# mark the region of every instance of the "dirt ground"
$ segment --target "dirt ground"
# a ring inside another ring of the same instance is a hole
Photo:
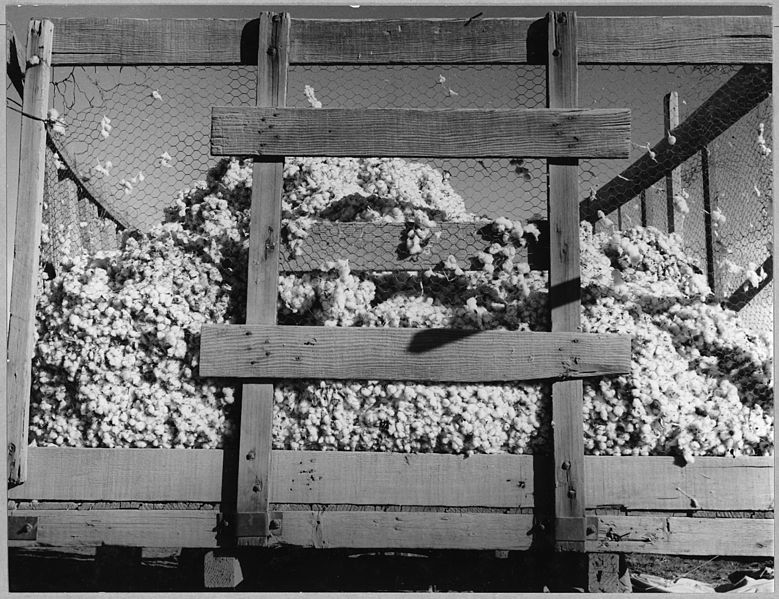
[[[392,553],[378,554],[337,551],[310,551],[295,549],[283,549],[256,554],[251,570],[244,564],[244,580],[236,590],[243,591],[305,591],[309,592],[342,591],[406,591],[541,592],[545,584],[554,587],[554,581],[542,580],[541,569],[527,554],[512,552],[507,559],[497,559],[492,551],[446,551],[405,554]],[[202,551],[185,550],[178,556],[143,558],[139,569],[97,575],[92,556],[11,549],[9,553],[10,587],[11,592],[78,591],[205,591],[202,585]],[[627,562],[631,572],[657,575],[672,579],[683,576],[715,585],[728,582],[728,575],[737,571],[758,570],[765,566],[773,567],[773,559],[735,559],[687,558],[628,553]]]

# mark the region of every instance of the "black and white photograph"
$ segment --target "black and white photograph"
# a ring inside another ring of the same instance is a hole
[[[541,593],[774,593],[774,398],[773,7],[770,3],[603,4],[349,2],[335,3],[3,4],[0,8],[5,65],[0,294],[3,300],[0,397],[8,471],[0,594],[14,596],[257,596],[513,596]]]

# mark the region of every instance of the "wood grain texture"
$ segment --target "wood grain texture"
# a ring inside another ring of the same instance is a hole
[[[578,161],[548,161],[548,212],[550,236],[550,259],[549,280],[552,332],[576,331],[580,324],[581,291],[580,272],[578,185]],[[584,514],[586,498],[584,471],[583,423],[582,410],[582,381],[555,382],[552,386],[552,418],[554,454],[555,518],[579,518],[580,525],[576,528],[568,527],[564,539],[557,531],[555,537],[556,547],[561,550],[583,551],[585,534]],[[548,46],[547,91],[549,108],[572,108],[578,105],[577,19],[574,12],[553,12],[548,14]]]
[[[771,19],[763,16],[729,17],[592,17],[579,19],[580,61],[584,63],[648,63],[671,64],[678,63],[697,64],[714,63],[737,64],[763,63],[768,64],[772,62]]]
[[[533,525],[533,515],[481,514],[446,514],[410,512],[340,512],[334,511],[312,512],[299,511],[295,512],[284,512],[280,542],[304,547],[323,548],[351,547],[358,548],[394,548],[467,549],[504,549],[525,550],[530,547],[532,537],[529,533]]]
[[[212,111],[211,154],[216,156],[235,155],[281,156],[285,155],[371,157],[377,156],[474,158],[515,157],[625,158],[629,156],[630,111],[626,109],[551,110],[545,109],[441,109],[327,108],[323,109],[297,108],[275,109],[243,107],[213,107]]]
[[[469,21],[461,19],[320,20],[292,19],[290,64],[474,64],[507,63],[522,64],[543,62],[544,45],[543,19],[481,19]],[[256,38],[251,34],[257,22],[246,19],[125,19],[84,18],[80,19],[53,19],[57,33],[54,50],[54,65],[91,64],[256,64]],[[758,16],[682,17],[585,17],[579,19],[580,61],[584,63],[728,63],[732,64],[771,63],[771,17]]]
[[[451,255],[458,257],[462,268],[478,270],[482,267],[476,256],[477,252],[489,247],[492,242],[490,221],[476,223],[440,223],[432,230],[434,235],[420,254],[409,255],[406,246],[407,233],[410,226],[403,224],[349,223],[318,222],[310,228],[297,256],[291,255],[289,251],[281,250],[279,269],[283,272],[307,272],[319,269],[327,260],[348,259],[351,271],[373,270],[380,271],[423,271],[438,266]],[[546,221],[533,221],[541,233],[538,240],[528,233],[524,237],[527,245],[516,250],[515,262],[521,263],[526,261],[532,270],[547,270],[549,261],[548,238],[548,227]]]
[[[22,118],[20,150],[21,157],[18,184],[13,267],[8,332],[8,347],[12,349],[7,360],[7,422],[8,440],[7,463],[10,484],[18,484],[26,480],[26,465],[32,357],[34,353],[36,296],[41,237],[44,182],[46,131],[43,120],[47,118],[51,72],[50,64],[53,29],[51,22],[32,20],[28,31],[27,61],[37,55],[39,63],[28,68],[25,73],[23,111],[32,118]]]
[[[78,545],[82,546],[119,545],[130,547],[194,547],[207,548],[216,546],[216,532],[217,516],[215,512],[201,511],[103,510],[76,511],[70,510],[17,510],[14,515],[38,517],[37,541],[10,541],[9,546],[43,545],[56,546]]]
[[[592,552],[614,552],[706,556],[773,556],[774,519],[724,519],[648,516],[600,516],[599,521],[599,539],[587,541],[587,551]]]
[[[675,167],[665,174],[666,194],[666,207],[668,228],[667,232],[672,234],[675,230],[675,213],[674,196],[681,193],[682,189],[681,171],[681,167]],[[679,105],[678,92],[672,91],[665,95],[663,100],[664,118],[664,134],[668,135],[670,131],[675,130],[679,125],[680,120],[679,113]]]
[[[201,334],[200,375],[205,377],[266,378],[326,378],[331,379],[449,381],[460,382],[533,380],[551,378],[574,378],[630,372],[630,337],[622,335],[599,335],[579,333],[541,333],[439,329],[249,325],[204,325]]]
[[[272,451],[270,501],[275,503],[370,504],[508,507],[531,507],[534,490],[533,457],[526,455],[457,456],[436,454],[402,454],[365,452]],[[28,454],[29,476],[24,484],[9,490],[9,499],[17,500],[182,502],[220,502],[224,460],[222,450],[113,449],[31,447]],[[585,482],[588,508],[613,507],[630,510],[663,510],[690,511],[692,500],[680,491],[697,499],[702,510],[771,510],[774,506],[774,466],[772,457],[721,458],[699,456],[692,465],[677,466],[673,457],[637,457],[585,456]],[[238,457],[233,453],[226,457],[229,464]],[[181,472],[192,472],[193,476],[181,476]]]
[[[656,160],[645,154],[616,177],[597,190],[596,199],[586,207],[582,204],[582,218],[594,223],[599,209],[607,214],[629,201],[642,191],[662,179],[669,170],[678,166],[716,138],[768,97],[771,92],[772,80],[770,66],[750,66],[744,67],[715,92],[672,132],[677,141],[671,146],[665,135],[652,147]]]
[[[253,184],[250,217],[250,232],[246,319],[247,323],[275,324],[277,311],[278,267],[284,159],[281,157],[272,161],[255,161],[252,172]],[[271,383],[244,385],[241,402],[237,499],[236,510],[242,513],[267,512],[269,500],[269,480],[271,463],[273,401],[274,389]],[[257,78],[256,97],[257,105],[279,107],[286,103],[290,19],[288,14],[261,12],[258,25]],[[241,544],[263,544],[266,540],[263,536],[239,538]]]

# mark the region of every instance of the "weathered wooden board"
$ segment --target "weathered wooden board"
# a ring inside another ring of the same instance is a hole
[[[725,519],[649,516],[599,516],[599,539],[587,541],[587,551],[624,552],[705,556],[772,556],[774,552],[774,519]]]
[[[533,515],[483,514],[445,514],[410,512],[339,512],[335,511],[313,512],[283,512],[281,542],[304,547],[325,548],[349,547],[360,548],[419,548],[442,549],[451,548],[475,550],[480,549],[506,549],[525,550],[529,548],[532,540]]]
[[[588,507],[607,506],[619,506],[629,510],[649,510],[654,509],[683,510],[693,508],[692,497],[702,510],[766,510],[774,508],[774,466],[772,457],[749,457],[737,458],[697,457],[693,463],[682,466],[678,465],[673,457],[605,456],[586,456],[585,461],[585,474]]]
[[[290,64],[416,64],[420,63],[461,64],[512,63],[521,64],[542,62],[545,43],[544,21],[535,19],[461,19],[347,20],[343,21],[292,19]],[[54,64],[256,64],[256,19],[130,19],[82,18],[78,19],[53,19],[57,33],[54,50]],[[578,26],[581,63],[770,63],[772,59],[770,16],[681,17],[581,17]]]
[[[530,547],[533,516],[528,514],[445,514],[426,512],[381,512],[283,511],[281,533],[274,535],[273,544],[318,548],[357,548],[502,549],[525,550]],[[61,547],[109,544],[142,547],[193,547],[208,548],[216,546],[217,515],[213,512],[195,511],[109,510],[75,511],[17,510],[13,515],[37,517],[37,541],[9,541],[10,547],[44,545]],[[599,516],[598,538],[588,534],[587,550],[593,552],[627,552],[690,555],[773,556],[773,519],[715,519],[651,516]]]
[[[508,507],[531,507],[534,490],[534,456],[504,454],[466,457],[436,454],[403,454],[363,452],[273,451],[271,465],[271,503],[373,504]],[[25,484],[8,490],[13,500],[220,502],[224,463],[233,464],[238,457],[233,453],[225,458],[221,450],[106,449],[30,447],[28,456],[29,476]],[[586,507],[617,506],[630,510],[690,510],[692,495],[703,510],[769,510],[774,508],[773,457],[720,458],[699,456],[692,465],[677,466],[672,457],[637,457],[585,456]],[[192,472],[193,476],[182,476],[181,472]]]
[[[329,108],[320,109],[300,108],[212,107],[211,155],[310,156],[391,157],[449,157],[453,158],[530,157],[627,158],[630,150],[630,111],[626,109],[551,110],[547,109],[483,109]]]
[[[767,16],[651,17],[584,17],[579,19],[578,35],[580,42],[579,60],[583,63],[601,63],[714,64],[718,63],[731,64],[772,63],[771,18]]]
[[[3,368],[7,368],[7,429],[8,433],[7,464],[8,479],[12,485],[25,481],[31,380],[32,376],[31,368],[35,339],[35,313],[42,224],[46,133],[44,122],[47,118],[51,72],[50,66],[53,29],[51,22],[32,20],[29,27],[27,46],[27,61],[36,56],[38,63],[25,71],[23,112],[33,118],[23,118],[21,127],[20,164],[16,212],[13,265],[7,343],[11,351]]]
[[[628,167],[620,174],[597,190],[595,201],[582,203],[582,217],[595,223],[598,210],[608,213],[632,199],[642,191],[659,181],[672,169],[680,165],[707,144],[715,139],[769,96],[772,88],[771,67],[750,65],[741,69],[715,92],[682,123],[672,131],[675,141],[672,146],[665,135],[652,148],[654,160],[648,152]]]
[[[76,511],[50,510],[16,510],[14,516],[29,516],[37,518],[37,541],[9,541],[9,546],[43,545],[58,546],[78,545],[82,546],[119,545],[131,547],[216,547],[216,534],[217,516],[216,512],[200,511],[113,510]]]
[[[581,296],[579,234],[578,177],[578,160],[548,160],[548,211],[550,239],[549,292],[552,332],[576,331],[580,324]],[[555,538],[556,547],[561,550],[583,551],[585,534],[584,512],[586,499],[584,477],[584,462],[582,401],[583,387],[581,380],[554,382],[552,386],[552,418],[554,453],[553,478],[554,482],[555,514],[558,523]],[[578,106],[578,72],[576,15],[572,12],[550,12],[548,16],[548,30],[547,105],[551,108],[572,108]],[[560,519],[566,519],[571,523],[564,531]]]
[[[280,224],[282,207],[283,173],[284,159],[280,157],[273,161],[255,161],[252,171],[253,184],[250,217],[246,322],[272,325],[276,323],[279,269]],[[237,512],[242,513],[267,512],[269,503],[274,389],[272,383],[243,385],[241,404],[237,489]],[[261,12],[258,25],[259,38],[256,101],[258,106],[280,107],[286,103],[290,20],[288,15]],[[261,536],[239,538],[239,544],[263,544],[266,531]]]
[[[476,257],[477,253],[489,247],[491,225],[488,221],[477,223],[440,223],[432,229],[433,235],[421,254],[409,255],[406,244],[408,224],[351,223],[317,222],[310,228],[297,256],[292,255],[283,249],[280,256],[280,270],[284,272],[305,272],[319,269],[327,262],[346,258],[352,271],[421,271],[437,267],[451,255],[458,257],[461,268],[478,270],[482,266]],[[518,249],[514,261],[518,263],[527,262],[532,270],[547,270],[549,262],[548,227],[546,221],[534,221],[541,234],[537,240],[530,234],[524,235],[527,245]]]
[[[531,380],[551,378],[574,378],[630,372],[630,337],[623,335],[601,335],[578,333],[534,333],[507,331],[258,325],[204,325],[201,334],[200,375],[204,377],[266,378],[304,378],[408,380],[466,382]]]

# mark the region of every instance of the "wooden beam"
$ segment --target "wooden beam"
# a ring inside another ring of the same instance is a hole
[[[544,21],[536,19],[482,19],[477,20],[451,19],[325,20],[292,19],[290,64],[543,64],[545,36]],[[54,51],[54,65],[131,64],[256,64],[256,19],[130,19],[82,18],[78,19],[53,19],[58,33]],[[725,63],[730,64],[768,63],[772,62],[771,19],[766,16],[679,17],[585,17],[579,19],[580,62],[584,64],[618,63],[687,64]]]
[[[283,155],[371,157],[375,156],[484,158],[521,156],[528,157],[624,158],[629,156],[630,126],[630,111],[626,109],[555,110],[543,109],[421,109],[343,108],[321,109],[293,108],[213,107],[212,111],[211,154],[216,156],[233,155],[278,156]]]
[[[284,157],[278,157],[269,161],[255,161],[252,172],[253,184],[250,217],[246,323],[272,325],[276,323]],[[238,468],[237,513],[267,513],[269,504],[274,386],[268,382],[259,384],[248,384],[243,386],[241,406]],[[290,21],[289,15],[261,12],[259,20],[259,36],[256,96],[257,106],[283,107],[286,103]],[[238,537],[239,544],[263,545],[268,535],[267,518],[264,533],[256,537]]]
[[[452,254],[459,259],[463,270],[482,268],[475,254],[489,246],[492,241],[491,221],[472,223],[439,223],[433,230],[434,235],[440,233],[438,237],[433,236],[421,254],[409,255],[405,242],[409,226],[405,224],[334,222],[317,222],[309,230],[298,256],[292,256],[282,250],[280,257],[280,272],[306,272],[319,269],[327,260],[348,259],[351,271],[423,271],[438,266]],[[541,233],[538,240],[528,233],[524,237],[527,245],[516,250],[515,263],[527,262],[532,270],[548,270],[549,257],[548,242],[548,227],[546,221],[533,221]]]
[[[368,452],[272,451],[269,500],[274,503],[511,507],[533,507],[534,485],[534,456],[505,454],[461,456],[436,454],[407,454]],[[220,502],[224,463],[233,464],[238,456],[232,451],[224,458],[222,450],[120,449],[31,447],[28,456],[28,481],[8,491],[13,500],[70,501]],[[626,510],[692,510],[691,495],[702,509],[725,511],[757,511],[774,509],[774,468],[772,457],[731,458],[701,457],[684,467],[676,465],[673,457],[643,457],[585,456],[585,481],[588,508],[615,507]],[[182,472],[198,473],[181,477]]]
[[[317,548],[367,548],[490,549],[494,548],[521,550],[529,549],[531,537],[527,534],[533,525],[533,515],[481,513],[391,512],[283,511],[281,532],[273,535],[270,544]],[[142,547],[168,546],[209,548],[217,546],[217,516],[215,512],[189,511],[113,510],[75,511],[51,510],[16,510],[15,516],[32,516],[37,518],[37,541],[9,541],[10,546],[29,546],[40,544],[56,546],[117,544]]]
[[[740,311],[766,287],[770,284],[773,279],[773,258],[770,254],[757,270],[758,272],[762,269],[767,276],[755,287],[747,280],[742,283],[723,303],[724,307],[736,311]]]
[[[674,195],[682,193],[681,170],[678,165],[666,173],[665,179],[666,185],[666,197],[667,231],[669,234],[675,232],[675,208]],[[663,104],[664,114],[664,135],[669,135],[671,131],[676,130],[679,125],[679,105],[678,92],[672,91],[664,96]]]
[[[208,548],[217,546],[216,531],[217,513],[212,511],[151,510],[15,510],[14,516],[29,516],[37,518],[37,539],[33,541],[9,541],[10,547],[35,545],[68,546],[72,545],[85,546],[118,545],[129,547],[187,547]]]
[[[672,169],[680,165],[706,145],[715,139],[770,95],[772,83],[770,66],[752,66],[744,67],[714,93],[680,125],[672,132],[676,142],[671,146],[666,135],[651,148],[655,160],[648,152],[613,179],[597,190],[595,201],[589,203],[586,211],[582,210],[582,218],[594,223],[599,209],[608,214],[628,202],[638,194],[660,180]]]
[[[26,464],[32,360],[35,340],[35,317],[41,236],[46,134],[44,122],[47,117],[49,88],[51,77],[50,61],[53,30],[51,22],[34,20],[30,22],[27,46],[27,69],[25,74],[23,112],[31,116],[23,118],[21,127],[20,164],[17,200],[15,240],[8,340],[8,347],[13,348],[7,363],[7,419],[8,440],[7,463],[10,485],[22,483],[26,478]]]
[[[579,19],[580,63],[599,64],[746,64],[759,63],[768,64],[772,63],[771,16],[658,17],[592,17]]]
[[[621,335],[432,329],[254,325],[204,325],[201,332],[200,377],[269,378],[327,378],[331,379],[449,381],[458,382],[532,380],[551,378],[577,378],[630,372],[630,337]]]
[[[532,515],[483,513],[389,512],[289,511],[282,513],[281,531],[273,535],[272,544],[316,548],[366,548],[482,549],[528,550],[531,542]],[[16,510],[13,515],[37,518],[37,539],[33,541],[8,541],[11,547],[45,545],[62,547],[110,544],[132,547],[216,547],[217,513],[208,511],[102,510],[79,511],[55,510]],[[773,519],[721,519],[653,516],[599,516],[598,537],[588,532],[587,550],[591,552],[622,552],[706,556],[710,555],[767,557],[773,555]]]
[[[706,556],[774,556],[774,519],[664,517],[660,516],[599,516],[599,540],[587,540],[588,552],[614,552]]]
[[[548,160],[548,212],[550,235],[549,289],[552,332],[576,331],[580,324],[581,288],[580,271],[578,185],[578,160]],[[583,552],[585,533],[585,500],[582,398],[583,390],[581,380],[556,382],[552,384],[552,418],[553,434],[555,518],[558,523],[564,520],[571,522],[564,533],[559,525],[555,533],[555,544],[558,550]],[[549,12],[548,16],[547,101],[549,108],[575,108],[578,102],[577,18],[574,12]]]

